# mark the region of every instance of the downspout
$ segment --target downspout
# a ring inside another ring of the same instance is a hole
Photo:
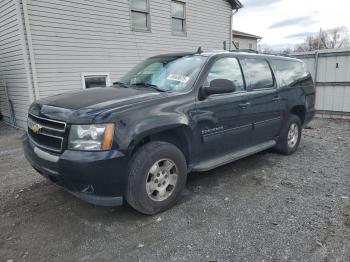
[[[232,32],[233,28],[233,18],[234,16],[238,11],[240,9],[236,8],[238,9],[233,9],[231,13],[230,20],[230,28],[229,33],[230,31],[230,35],[229,40],[230,38],[229,45],[229,51],[232,50],[233,36]]]
[[[26,33],[28,47],[29,57],[31,68],[32,77],[34,93],[34,100],[40,99],[39,87],[38,86],[37,74],[35,58],[33,49],[33,45],[32,41],[30,24],[28,10],[27,0],[22,0],[24,22]]]
[[[21,45],[23,54],[24,64],[27,78],[28,90],[30,104],[34,101],[34,94],[33,81],[32,81],[30,65],[26,39],[25,38],[25,34],[24,23],[22,13],[21,4],[21,0],[16,0],[16,5],[17,17],[18,25],[20,33]]]
[[[315,53],[315,65],[314,76],[315,88],[317,84],[318,67],[319,54],[321,37],[322,32],[322,28],[320,28],[320,31],[318,41],[318,45],[317,49]]]
[[[318,65],[319,55],[319,51],[316,51],[315,54],[315,63],[314,78],[315,86],[317,85]]]

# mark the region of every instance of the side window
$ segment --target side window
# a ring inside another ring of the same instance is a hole
[[[274,86],[274,82],[272,72],[267,61],[263,59],[253,58],[248,58],[244,59],[246,70],[245,70],[247,75],[250,82],[250,87],[253,89],[259,89],[270,88]]]
[[[308,73],[306,71],[304,64],[301,62],[296,61],[280,60],[279,60],[274,61],[274,62],[277,74],[277,76],[280,82],[281,86],[294,86],[301,80],[306,77]]]
[[[231,81],[236,85],[237,91],[241,91],[245,90],[245,87],[241,70],[238,60],[235,58],[231,58],[227,57],[229,58],[223,58],[216,61],[211,68],[208,74],[207,79],[207,81],[210,85],[210,82],[216,79],[226,79]]]

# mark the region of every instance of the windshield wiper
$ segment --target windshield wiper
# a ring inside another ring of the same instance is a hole
[[[151,88],[160,92],[168,92],[165,90],[160,88],[156,85],[147,83],[136,83],[132,85],[135,86],[141,86],[149,88]]]
[[[117,82],[119,81],[115,82],[114,81],[113,85],[117,85],[121,86],[125,88],[129,88],[130,87],[126,84],[122,82]]]

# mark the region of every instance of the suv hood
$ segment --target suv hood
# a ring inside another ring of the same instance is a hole
[[[118,109],[118,107],[132,106],[132,105],[140,102],[144,102],[161,98],[167,96],[167,94],[149,89],[117,88],[112,87],[110,88],[96,88],[70,92],[41,99],[32,104],[29,113],[43,117],[69,122],[73,122],[77,123],[81,122],[92,121],[94,117],[106,110],[112,109]]]
[[[101,108],[108,107],[119,104],[121,105],[128,104],[142,100],[151,98],[159,95],[161,93],[151,90],[140,89],[126,88],[92,88],[94,89],[89,89],[71,92],[49,97],[38,101],[39,103],[44,104],[49,106],[60,107],[68,109],[77,110],[85,108]]]

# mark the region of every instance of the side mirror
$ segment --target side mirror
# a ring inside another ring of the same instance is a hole
[[[216,79],[212,81],[211,81],[209,86],[207,86],[203,87],[203,89],[205,96],[208,96],[216,94],[220,94],[231,93],[236,91],[236,87],[234,83],[234,82],[231,81],[226,79]]]

